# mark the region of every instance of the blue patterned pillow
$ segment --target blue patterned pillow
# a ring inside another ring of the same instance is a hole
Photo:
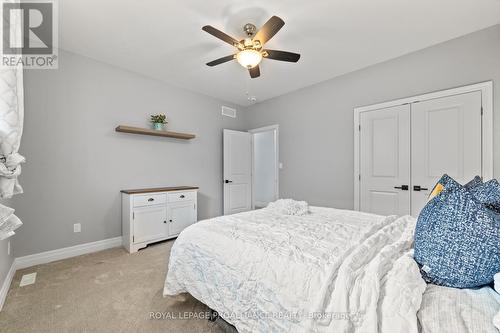
[[[450,189],[457,189],[461,187],[461,185],[453,179],[446,174],[444,174],[436,184],[432,190],[428,198],[428,202],[429,201],[442,192],[445,188]],[[466,185],[475,186],[475,182],[476,178],[475,179]]]
[[[470,191],[475,188],[479,186],[483,185],[483,184],[482,180],[480,176],[475,176],[473,180],[472,180],[468,183],[463,186]]]
[[[496,179],[493,179],[489,181],[473,187],[468,189],[475,198],[480,202],[485,205],[489,208],[494,210],[500,213],[500,185]]]
[[[417,224],[415,234],[415,260],[421,265],[423,278],[428,282],[440,285],[459,288],[470,288],[485,285],[491,283],[495,274],[500,271],[500,214],[486,207],[466,188],[445,175],[441,180],[444,188],[438,195],[431,199],[421,212]]]
[[[437,184],[441,184],[447,189],[459,189],[462,185],[456,181],[451,177],[446,174],[444,174],[438,182]],[[471,184],[473,182],[471,182],[467,184]]]

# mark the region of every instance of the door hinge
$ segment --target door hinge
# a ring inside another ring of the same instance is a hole
[[[133,236],[133,243],[135,243],[135,236]]]
[[[481,106],[481,115],[482,117],[484,113],[483,106]]]

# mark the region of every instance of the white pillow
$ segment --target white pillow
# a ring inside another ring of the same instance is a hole
[[[494,288],[496,291],[496,292],[500,294],[500,273],[496,273],[494,277]],[[500,329],[500,309],[497,314],[495,316],[493,320],[493,322],[495,326],[499,331]]]
[[[494,288],[496,291],[496,292],[500,294],[500,273],[496,273],[498,274],[495,274],[494,279]]]
[[[268,204],[267,209],[273,210],[277,213],[286,215],[297,216],[301,216],[305,215],[309,213],[309,206],[307,202],[303,201],[298,201],[291,199],[280,199],[276,201]]]

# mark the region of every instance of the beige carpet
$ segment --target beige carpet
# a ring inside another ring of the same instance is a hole
[[[166,272],[168,257],[173,241],[168,241],[147,248],[131,255],[121,248],[107,250],[17,271],[3,309],[0,313],[0,332],[16,333],[21,332],[221,332],[217,325],[205,319],[171,319],[187,311],[202,315],[209,309],[189,295],[162,298],[162,290]],[[37,279],[34,285],[19,287],[22,275],[37,271]],[[165,319],[150,319],[150,312],[165,313]]]

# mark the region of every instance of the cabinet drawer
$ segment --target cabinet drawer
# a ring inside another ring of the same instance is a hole
[[[161,204],[165,204],[166,200],[166,195],[164,194],[152,194],[150,195],[138,195],[134,196],[133,202],[135,207],[148,206]]]
[[[189,191],[187,192],[181,192],[169,193],[167,194],[168,202],[177,202],[190,201],[195,200],[196,196],[196,192],[194,191]]]

